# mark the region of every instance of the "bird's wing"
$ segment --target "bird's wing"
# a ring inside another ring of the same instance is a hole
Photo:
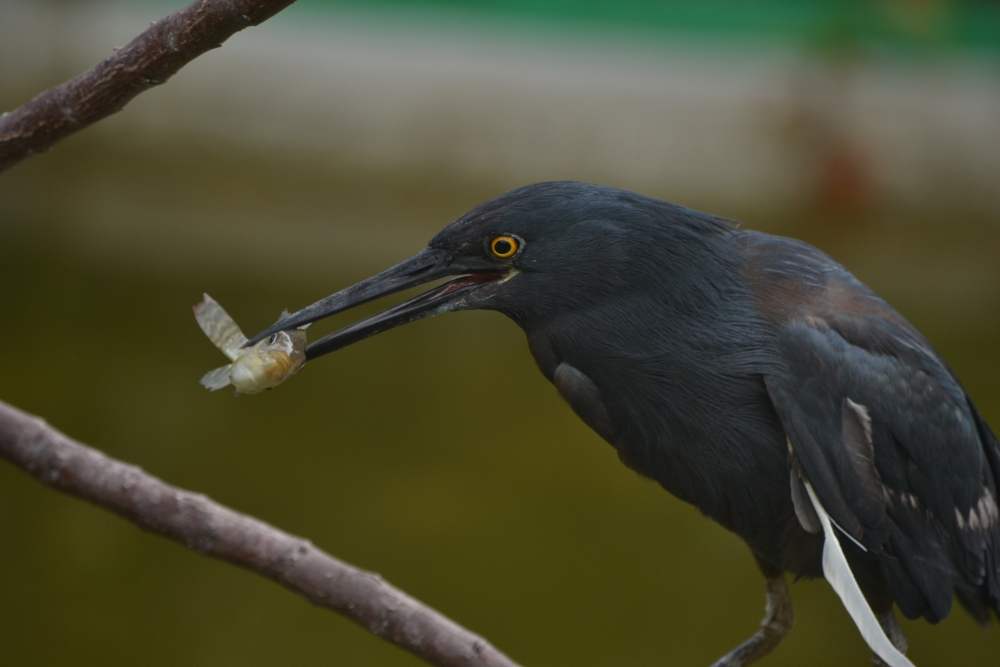
[[[978,619],[1000,600],[1000,518],[997,514],[995,475],[1000,468],[997,443],[953,375],[921,336],[885,305],[886,317],[871,308],[862,313],[831,309],[791,318],[778,328],[776,343],[785,364],[783,372],[765,378],[768,391],[794,450],[794,459],[823,509],[843,534],[876,558],[900,610],[911,619],[922,615],[933,622],[948,616],[954,589]]]
[[[990,608],[1000,612],[1000,518],[997,511],[997,482],[1000,478],[1000,445],[946,364],[912,325],[828,256],[802,242],[747,231],[738,237],[758,311],[774,333],[774,345],[785,365],[765,378],[768,391],[794,450],[793,460],[842,534],[866,548],[886,581],[892,596],[905,616],[939,620],[948,614],[953,592],[979,622],[988,621]],[[807,496],[793,475],[792,497],[800,520],[807,531],[820,523],[804,500]],[[844,539],[848,551],[862,553]]]

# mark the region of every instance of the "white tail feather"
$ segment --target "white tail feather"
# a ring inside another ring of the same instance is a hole
[[[822,558],[822,564],[825,577],[839,597],[869,647],[884,661],[891,667],[914,667],[913,663],[894,646],[888,638],[866,600],[849,566],[833,528],[832,521],[818,499],[810,483],[803,479],[811,501],[821,522],[825,537]]]

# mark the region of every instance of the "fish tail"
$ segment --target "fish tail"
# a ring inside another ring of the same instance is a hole
[[[202,377],[199,383],[211,391],[215,391],[223,388],[229,385],[231,380],[231,365],[227,365],[208,372]]]

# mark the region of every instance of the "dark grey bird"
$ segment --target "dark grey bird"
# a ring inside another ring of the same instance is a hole
[[[446,311],[486,309],[502,312],[521,326],[539,369],[586,424],[616,449],[621,461],[745,539],[767,581],[767,613],[758,632],[715,665],[747,665],[771,651],[791,629],[794,616],[783,573],[829,579],[874,652],[875,664],[908,665],[905,640],[892,610],[934,623],[948,617],[954,596],[981,625],[1000,610],[1000,518],[997,507],[1000,445],[957,378],[927,340],[899,314],[836,262],[809,244],[739,228],[729,221],[619,189],[574,182],[549,182],[522,187],[476,207],[436,234],[426,249],[394,267],[305,308],[256,336],[250,344],[283,329],[292,329],[392,293],[443,278],[451,279],[424,293],[310,344],[306,356],[310,360],[391,328]]]

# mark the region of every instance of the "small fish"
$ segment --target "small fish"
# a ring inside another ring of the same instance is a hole
[[[192,307],[197,321],[208,338],[234,363],[209,371],[199,382],[213,392],[231,384],[236,388],[236,395],[257,393],[275,387],[300,370],[305,362],[306,331],[308,324],[297,329],[278,332],[248,348],[242,346],[248,341],[238,326],[222,307],[208,295],[204,294],[203,302]],[[279,319],[287,318],[288,312],[284,311]]]

